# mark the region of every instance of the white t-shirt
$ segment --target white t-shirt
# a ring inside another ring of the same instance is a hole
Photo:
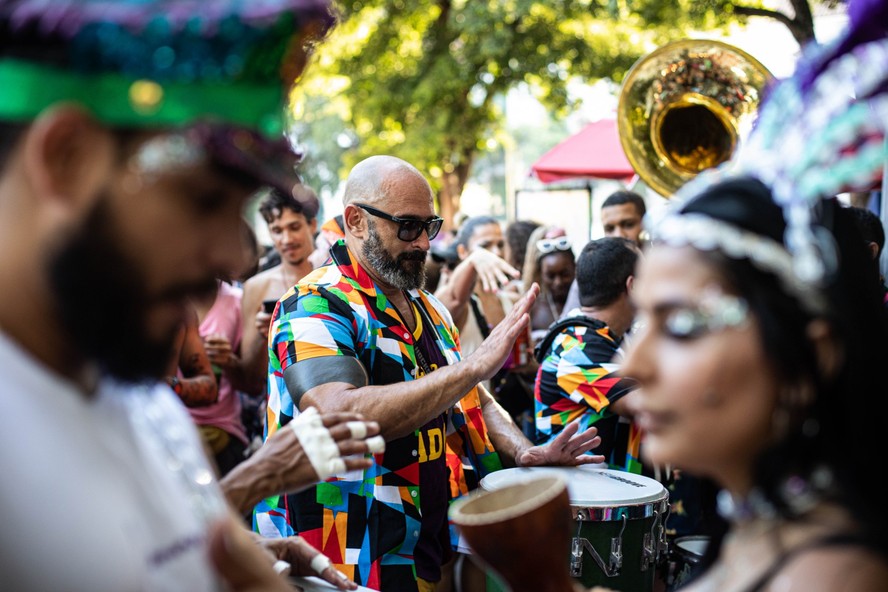
[[[192,592],[220,589],[209,566],[206,548],[206,524],[224,512],[225,503],[200,446],[196,430],[185,409],[167,386],[138,387],[103,380],[95,396],[88,399],[71,383],[53,373],[0,332],[0,589],[14,591],[118,592],[178,590]]]

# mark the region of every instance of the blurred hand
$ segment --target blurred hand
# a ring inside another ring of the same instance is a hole
[[[476,247],[470,254],[468,258],[473,264],[477,279],[485,292],[495,292],[506,285],[512,280],[520,277],[520,272],[503,259],[487,249]]]
[[[258,545],[250,534],[236,518],[228,517],[211,526],[208,536],[208,546],[211,563],[227,586],[226,590],[233,592],[292,592],[296,589],[287,582],[285,578],[277,574],[273,568],[274,557]]]
[[[319,481],[319,476],[302,445],[292,429],[285,427],[276,432],[246,460],[239,464],[219,482],[229,502],[240,512],[247,512],[262,499],[275,495],[297,492]],[[367,469],[372,465],[372,459],[362,456],[370,451],[366,438],[378,435],[380,431],[378,422],[365,422],[367,434],[362,438],[354,438],[347,422],[362,421],[361,416],[354,413],[335,412],[322,415],[322,422],[337,445],[347,471]]]
[[[585,453],[601,444],[601,438],[597,435],[598,429],[593,426],[582,432],[578,433],[579,425],[578,420],[570,423],[560,432],[556,438],[547,444],[526,449],[516,458],[516,465],[521,466],[575,466],[587,464],[595,464],[605,462],[604,455],[589,455]]]
[[[229,368],[235,363],[236,357],[234,353],[230,342],[226,336],[214,333],[204,337],[204,347],[211,363],[224,369]]]
[[[260,310],[256,313],[255,320],[255,326],[259,333],[267,340],[269,332],[271,320],[272,320],[272,314]]]
[[[501,322],[496,325],[487,338],[481,344],[465,361],[477,365],[481,380],[489,379],[500,369],[512,350],[516,339],[522,331],[525,331],[530,320],[529,312],[539,293],[539,287],[535,282],[525,295],[514,305]]]
[[[356,590],[358,585],[338,570],[318,551],[298,535],[281,539],[263,539],[261,544],[278,559],[288,562],[291,566],[290,575],[306,577],[314,576],[319,577],[341,590]],[[327,566],[318,573],[310,564],[317,556],[325,560],[319,564]]]

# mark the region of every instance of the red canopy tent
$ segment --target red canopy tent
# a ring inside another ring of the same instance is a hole
[[[592,177],[628,181],[636,174],[626,157],[619,139],[617,124],[614,119],[601,119],[588,125],[579,132],[563,141],[551,149],[532,165],[531,170],[542,182],[547,183],[580,177]]]

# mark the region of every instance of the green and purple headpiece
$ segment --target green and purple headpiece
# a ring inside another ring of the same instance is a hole
[[[284,140],[286,95],[304,69],[312,44],[325,34],[334,21],[328,0],[0,0],[0,122],[27,123],[49,106],[63,101],[81,103],[99,120],[113,127],[129,129],[174,128],[202,142],[208,155],[287,192],[299,178],[294,172],[298,157]]]

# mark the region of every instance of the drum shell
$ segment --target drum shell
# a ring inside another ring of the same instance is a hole
[[[706,547],[709,543],[710,537],[703,535],[688,535],[674,539],[670,554],[670,570],[673,575],[670,579],[672,588],[678,588],[686,582],[696,567],[702,560]]]

